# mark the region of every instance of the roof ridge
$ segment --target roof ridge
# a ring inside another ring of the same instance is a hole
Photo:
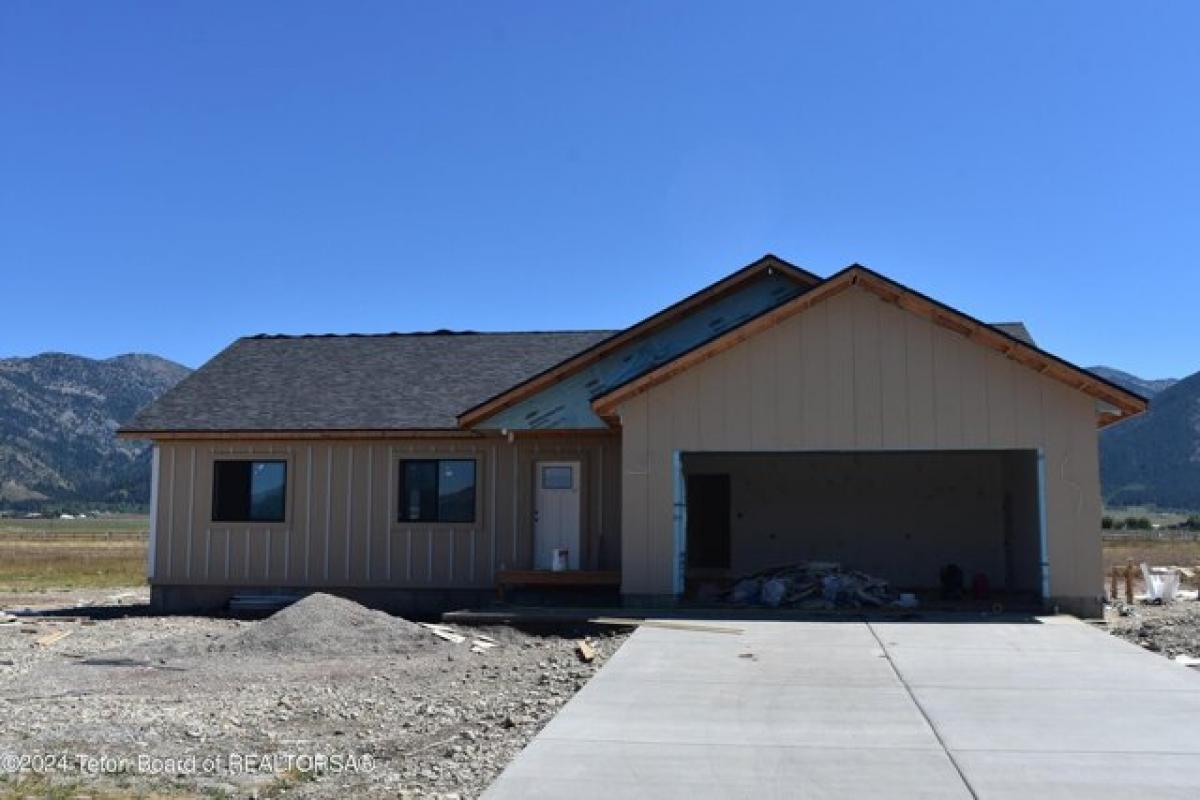
[[[430,331],[399,331],[364,333],[359,332],[341,333],[270,334],[262,333],[239,337],[248,340],[279,340],[333,338],[390,338],[419,337],[496,336],[542,335],[561,334],[587,334],[610,333],[618,329],[608,329],[598,328],[592,329],[529,330],[521,331],[486,331],[439,329]]]

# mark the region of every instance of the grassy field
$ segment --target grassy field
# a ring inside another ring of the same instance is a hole
[[[118,516],[68,520],[54,519],[22,519],[0,518],[0,535],[15,533],[42,532],[69,534],[92,533],[147,533],[149,525],[147,516]]]
[[[50,588],[107,587],[138,585],[145,583],[148,520],[145,516],[78,520],[0,520],[0,591],[24,591]]]

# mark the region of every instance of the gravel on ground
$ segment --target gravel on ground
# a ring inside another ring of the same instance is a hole
[[[87,614],[101,599],[86,597],[78,618],[64,622],[21,620],[0,625],[0,794],[79,792],[95,797],[156,796],[340,798],[355,797],[477,797],[513,757],[624,641],[625,633],[594,628],[528,632],[509,627],[446,626],[446,632],[464,637],[462,642],[446,641],[421,625],[320,593],[262,620],[150,615],[143,594],[121,593],[118,613]],[[596,657],[585,663],[576,646],[586,634]],[[70,593],[53,598],[73,615]]]
[[[1108,630],[1113,634],[1172,659],[1181,656],[1200,659],[1200,603],[1195,600],[1182,600],[1170,604],[1156,605],[1140,602],[1133,604],[1115,603],[1106,609],[1105,618]]]

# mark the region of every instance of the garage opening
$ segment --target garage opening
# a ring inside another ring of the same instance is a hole
[[[681,453],[685,511],[678,542],[685,589],[691,597],[729,586],[740,577],[799,562],[832,562],[887,580],[894,589],[917,593],[925,600],[944,599],[944,570],[952,565],[962,572],[965,599],[1002,602],[1008,607],[1037,603],[1042,591],[1042,549],[1038,458],[1036,450],[988,450],[980,451],[934,451]]]

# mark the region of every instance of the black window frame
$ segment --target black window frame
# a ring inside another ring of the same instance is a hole
[[[477,521],[478,505],[479,464],[477,458],[448,457],[436,458],[399,458],[396,489],[397,504],[395,522],[399,524],[427,524],[458,525],[473,524]],[[470,514],[468,518],[460,519],[447,519],[442,517],[442,498],[441,489],[442,465],[449,462],[471,464],[472,476]],[[423,514],[418,518],[412,518],[406,515],[407,464],[434,465],[434,480],[431,503],[432,515]]]
[[[287,520],[288,480],[289,467],[287,459],[277,458],[221,458],[213,460],[212,481],[212,501],[210,517],[212,522],[229,523],[251,523],[262,524],[283,523]],[[278,517],[254,517],[253,512],[253,503],[252,498],[253,482],[252,478],[255,464],[279,464],[283,470],[283,496]],[[245,464],[248,475],[245,484],[246,497],[244,501],[245,513],[241,515],[221,516],[219,471],[222,464]]]

